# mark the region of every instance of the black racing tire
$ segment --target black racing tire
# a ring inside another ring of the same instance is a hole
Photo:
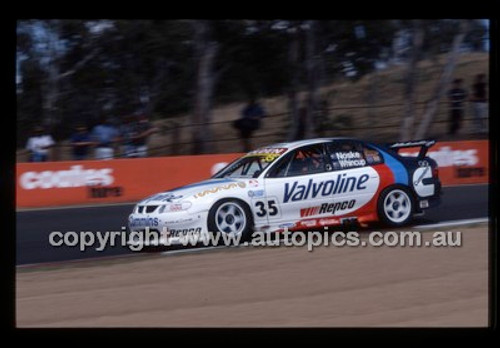
[[[253,215],[248,205],[242,200],[231,198],[223,199],[218,201],[210,208],[207,221],[208,231],[211,233],[226,233],[241,234],[240,242],[246,242],[250,240],[253,232],[254,223],[253,220]],[[223,210],[229,207],[234,207],[233,214],[228,210],[226,211]],[[225,212],[227,213],[226,219],[221,219],[221,213]],[[219,238],[219,242],[223,242],[222,238]],[[241,224],[237,224],[240,219]]]
[[[384,189],[379,196],[377,204],[377,211],[379,219],[383,224],[394,227],[407,225],[412,221],[416,206],[414,197],[410,190],[406,186],[400,185],[393,185]]]

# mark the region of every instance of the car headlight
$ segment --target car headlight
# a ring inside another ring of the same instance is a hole
[[[180,202],[178,203],[174,203],[164,204],[160,206],[159,212],[160,214],[166,212],[176,212],[188,210],[191,206],[191,202]]]

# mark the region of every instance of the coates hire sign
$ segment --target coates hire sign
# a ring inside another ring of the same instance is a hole
[[[19,177],[19,183],[22,189],[28,190],[41,189],[64,188],[88,186],[98,185],[103,186],[110,186],[114,181],[113,172],[113,168],[91,169],[93,168],[85,169],[83,165],[73,165],[67,170],[61,170],[27,171]]]
[[[77,205],[137,201],[155,193],[209,178],[221,167],[242,155],[240,154],[221,154],[217,155],[184,156],[153,158],[129,159],[119,159],[103,161],[80,161],[33,163],[20,163],[16,165],[16,206],[20,208]]]
[[[438,142],[428,151],[427,155],[435,160],[439,167],[439,175],[444,186],[467,184],[489,183],[489,142],[486,140],[478,140],[476,141],[446,142]],[[401,149],[398,153],[404,156],[417,156],[419,149]]]
[[[28,163],[20,163],[16,165],[16,207],[21,208],[57,206],[119,202],[134,202],[155,193],[206,179],[226,164],[242,155],[234,153],[228,154],[132,159],[118,159],[106,161],[95,161]],[[436,144],[429,150],[429,156],[436,160],[440,170],[439,174],[443,185],[453,185],[489,182],[488,175],[488,140],[477,141],[445,142]],[[316,182],[296,185],[291,181],[288,187],[287,196],[288,200],[300,200],[315,194],[333,194],[338,181],[337,192],[341,187],[342,180],[332,178],[333,182],[321,185]],[[362,190],[365,184],[360,178],[354,183],[346,181],[344,187]],[[416,156],[418,149],[400,149],[400,155]]]

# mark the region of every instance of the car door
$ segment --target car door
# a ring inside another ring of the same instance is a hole
[[[348,139],[338,139],[328,143],[326,147],[332,167],[332,173],[333,180],[339,183],[338,187],[334,191],[328,206],[321,211],[331,216],[339,217],[344,215],[355,216],[355,212],[365,205],[373,198],[376,193],[380,183],[380,178],[378,172],[370,166],[375,163],[372,155],[367,159],[362,142]]]
[[[265,214],[268,218],[270,225],[292,228],[297,226],[297,222],[308,218],[316,207],[319,207],[328,199],[321,194],[322,184],[330,178],[332,168],[328,158],[324,143],[303,146],[291,152],[283,157],[267,174],[264,180],[266,199],[262,201],[257,209],[261,214]],[[310,221],[312,228],[315,221]]]

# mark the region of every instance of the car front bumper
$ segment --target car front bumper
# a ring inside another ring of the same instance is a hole
[[[144,246],[162,246],[175,245],[187,243],[194,245],[196,241],[200,241],[207,235],[207,212],[192,213],[188,211],[181,211],[179,212],[172,212],[159,214],[155,213],[150,214],[138,213],[135,212],[129,215],[128,222],[129,235],[128,244],[135,247]]]

